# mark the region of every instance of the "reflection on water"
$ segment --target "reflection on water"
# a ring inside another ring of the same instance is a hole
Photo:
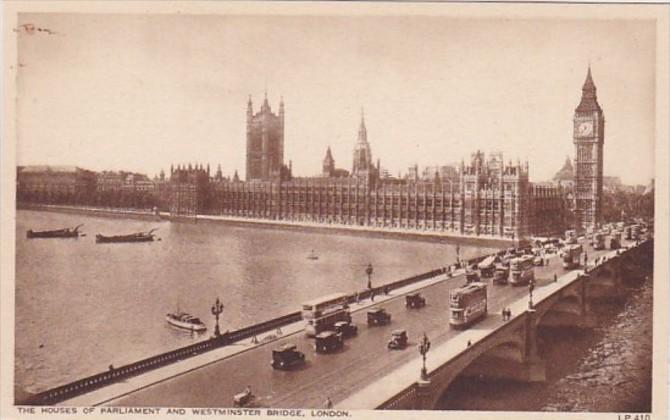
[[[517,383],[512,381],[471,378],[459,378],[449,388],[448,392],[440,402],[439,408],[456,410],[525,411],[650,412],[651,408],[652,311],[652,280],[648,279],[641,287],[634,289],[624,303],[592,305],[599,326],[593,330],[557,329],[541,329],[539,333],[540,352],[547,363],[547,382],[534,384]]]
[[[393,281],[448,264],[455,260],[455,247],[450,245],[341,235],[234,227],[209,223],[176,223],[104,218],[47,212],[19,211],[17,215],[16,267],[16,382],[19,388],[34,392],[105,370],[110,363],[117,366],[203,339],[213,332],[214,320],[209,308],[218,295],[225,306],[221,316],[222,330],[234,329],[298,310],[300,302],[333,292],[351,292],[366,286],[365,268],[369,262],[374,266],[373,284]],[[197,335],[168,326],[164,315],[178,307],[208,323],[208,332]],[[111,235],[156,229],[160,242],[127,244],[94,244],[95,233]],[[26,239],[24,231],[59,228],[81,224],[87,236],[79,239]],[[488,248],[461,246],[461,257],[468,258],[491,252]],[[307,259],[312,248],[319,256],[318,260]]]

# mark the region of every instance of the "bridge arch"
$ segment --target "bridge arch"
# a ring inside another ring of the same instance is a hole
[[[481,340],[445,364],[430,372],[431,388],[430,397],[421,405],[427,409],[434,409],[440,400],[448,391],[449,387],[458,376],[471,369],[471,375],[483,367],[476,363],[490,358],[498,361],[501,368],[494,372],[494,376],[505,376],[505,374],[514,374],[512,369],[517,369],[519,365],[525,363],[529,355],[526,333],[526,316],[520,316],[503,327],[504,333],[499,332]]]

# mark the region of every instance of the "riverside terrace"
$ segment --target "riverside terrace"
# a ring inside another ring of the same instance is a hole
[[[449,291],[463,283],[462,272],[452,278],[440,275],[396,289],[388,296],[381,297],[373,303],[368,299],[352,305],[352,318],[359,326],[359,335],[347,341],[344,350],[336,354],[318,355],[313,352],[311,340],[304,337],[301,322],[282,327],[283,334],[268,332],[258,336],[259,344],[244,342],[210,351],[66,400],[61,404],[69,406],[105,405],[124,406],[231,407],[233,396],[249,384],[256,396],[255,407],[321,407],[327,395],[337,408],[429,408],[456,375],[477,372],[483,365],[497,361],[497,374],[504,375],[518,371],[517,378],[543,380],[544,365],[534,352],[534,337],[537,327],[566,324],[590,327],[587,298],[621,296],[623,282],[642,272],[639,265],[648,263],[654,241],[648,241],[625,250],[618,257],[615,251],[596,251],[584,244],[589,256],[589,278],[584,277],[581,271],[564,271],[557,257],[551,258],[548,266],[536,268],[535,314],[528,313],[527,289],[493,285],[489,288],[489,317],[464,332],[447,328]],[[289,342],[295,343],[307,356],[307,365],[295,371],[279,372],[270,369],[268,362],[271,349]],[[436,379],[426,387],[417,382],[421,361],[416,345],[424,331],[434,345],[428,357],[429,377]],[[365,307],[381,305],[394,316],[392,323],[386,327],[364,328]],[[405,351],[387,352],[386,343],[391,330],[404,327],[409,333],[409,345]],[[428,299],[426,308],[412,311],[405,309],[403,294],[420,289]],[[511,307],[513,314],[512,321],[502,322],[499,313],[503,307]],[[593,260],[607,256],[607,261],[594,267]],[[393,380],[394,387],[379,385]],[[560,275],[554,284],[553,273]]]

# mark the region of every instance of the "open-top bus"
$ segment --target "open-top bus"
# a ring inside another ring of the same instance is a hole
[[[321,332],[333,329],[335,323],[342,321],[351,322],[351,317],[347,300],[347,295],[343,293],[336,293],[307,302],[302,304],[302,317],[305,321],[305,332],[308,337],[313,337]]]
[[[567,230],[565,233],[565,240],[566,244],[576,244],[577,242],[577,234],[576,230]]]

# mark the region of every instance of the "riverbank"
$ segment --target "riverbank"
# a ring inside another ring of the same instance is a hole
[[[450,232],[438,232],[427,230],[422,230],[395,228],[321,223],[306,221],[269,220],[235,216],[199,215],[192,217],[171,218],[168,212],[153,213],[149,210],[145,211],[54,205],[20,205],[19,209],[26,210],[49,211],[98,216],[102,217],[131,218],[145,220],[167,220],[179,222],[204,223],[220,223],[234,226],[318,233],[330,233],[378,238],[409,240],[435,243],[458,244],[497,248],[505,248],[519,245],[519,241],[488,235],[471,236]]]

